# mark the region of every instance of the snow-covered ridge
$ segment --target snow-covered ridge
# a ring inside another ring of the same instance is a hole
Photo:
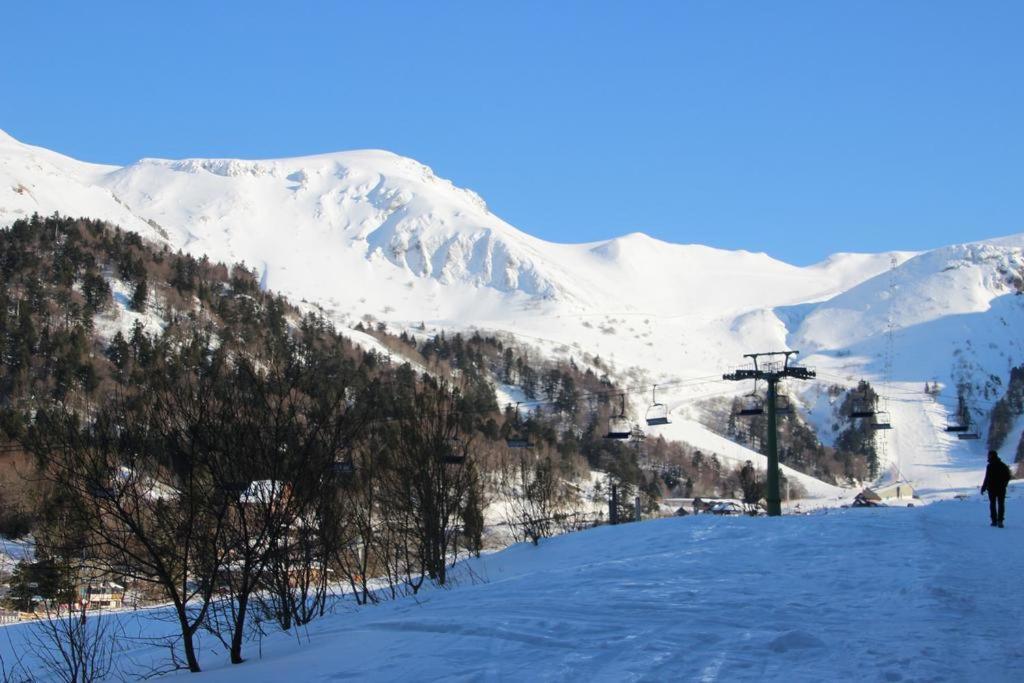
[[[324,291],[324,275],[338,269],[357,270],[378,259],[390,265],[385,279],[485,288],[501,295],[565,303],[584,309],[640,310],[673,307],[678,314],[694,307],[750,309],[825,297],[880,271],[885,265],[875,257],[845,258],[799,269],[762,254],[726,251],[697,245],[673,245],[636,233],[594,244],[568,245],[548,243],[528,235],[493,215],[478,194],[438,177],[427,165],[385,151],[367,150],[273,160],[203,159],[144,159],[123,168],[85,164],[43,149],[24,145],[5,135],[0,141],[0,182],[12,189],[0,195],[0,222],[36,211],[88,215],[109,220],[191,252],[266,268],[268,286],[307,297]],[[692,296],[711,277],[743,281],[741,287],[726,287],[724,297]],[[389,296],[393,308],[410,318],[423,316],[423,301],[415,296],[405,308],[398,305],[404,297]],[[465,312],[439,302],[430,317],[460,318]],[[309,269],[309,262],[329,259],[332,265]],[[317,276],[313,285],[303,279],[314,272]]]

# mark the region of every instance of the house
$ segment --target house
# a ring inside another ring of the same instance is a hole
[[[77,586],[78,602],[85,605],[88,609],[118,609],[123,606],[125,589],[122,585],[109,581],[103,581]]]
[[[897,481],[873,488],[865,488],[857,497],[877,504],[882,503],[890,505],[895,502],[904,501],[909,502],[918,497],[918,492],[915,492],[909,481]]]
[[[906,500],[905,501],[909,502],[916,497],[916,492],[908,481],[902,480],[872,489],[866,489],[866,491],[872,491],[880,500],[889,502]]]

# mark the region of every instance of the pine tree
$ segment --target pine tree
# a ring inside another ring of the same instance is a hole
[[[141,313],[145,312],[148,293],[147,279],[143,274],[137,282],[130,304],[132,310]]]

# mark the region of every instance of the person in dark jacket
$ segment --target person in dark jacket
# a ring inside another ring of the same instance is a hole
[[[981,489],[981,494],[988,492],[990,505],[991,525],[1002,528],[1004,524],[1005,498],[1008,483],[1012,477],[1008,465],[999,458],[996,451],[990,450],[988,454],[988,463],[984,480]]]

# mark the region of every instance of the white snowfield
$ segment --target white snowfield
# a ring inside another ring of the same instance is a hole
[[[820,372],[816,383],[794,383],[790,391],[806,410],[816,389],[831,383],[852,386],[865,377],[888,399],[894,422],[884,453],[885,479],[914,476],[914,486],[937,497],[949,496],[962,485],[949,471],[976,475],[984,463],[984,438],[968,443],[949,439],[941,432],[960,383],[971,387],[973,415],[981,428],[1012,367],[1023,362],[1024,297],[1016,296],[1024,266],[1024,234],[919,253],[836,254],[811,267],[795,267],[764,254],[667,243],[636,233],[594,244],[554,244],[532,237],[492,214],[479,196],[438,177],[424,164],[383,151],[355,151],[279,160],[145,159],[123,168],[85,163],[19,142],[0,131],[0,226],[36,212],[101,217],[176,249],[230,263],[243,262],[260,273],[262,285],[317,306],[344,329],[366,316],[408,329],[425,322],[427,330],[502,330],[546,353],[561,356],[599,355],[619,381],[637,391],[629,397],[632,415],[640,421],[652,383],[680,421],[703,398],[750,391],[751,386],[722,382],[721,374],[744,362],[743,353],[791,348],[803,351],[802,361]],[[938,404],[923,394],[925,380],[944,386]]]
[[[851,509],[777,518],[692,516],[601,528],[542,541],[539,547],[521,544],[461,565],[456,586],[356,610],[340,609],[297,634],[276,633],[248,646],[248,662],[231,667],[222,646],[205,637],[202,652],[203,681],[480,681],[1019,681],[1024,658],[1024,603],[1015,597],[1024,556],[1024,494],[1011,487],[1006,529],[989,527],[987,502],[978,497],[914,508]],[[125,672],[140,672],[167,655],[165,651],[126,639]],[[165,631],[169,626],[141,613],[123,614],[127,633]],[[0,652],[8,662],[31,626],[21,625],[0,632]]]

